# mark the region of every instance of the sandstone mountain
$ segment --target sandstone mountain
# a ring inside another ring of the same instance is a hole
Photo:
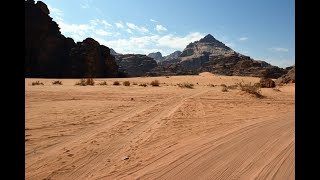
[[[122,75],[122,76],[133,77],[145,76],[147,72],[156,67],[157,67],[157,62],[152,58],[145,55],[137,54],[125,54],[121,55],[115,55],[117,65],[119,66],[119,70]]]
[[[158,62],[162,61],[164,59],[161,53],[159,52],[154,52],[156,53],[151,53],[147,55],[147,56],[152,58]]]
[[[116,77],[118,74],[118,67],[114,61],[114,57],[110,54],[110,48],[101,45],[91,38],[85,40],[76,44],[72,38],[67,38],[61,34],[58,24],[49,16],[49,10],[46,4],[40,1],[35,2],[34,0],[27,0],[25,3],[25,77],[57,78],[86,77]]]
[[[291,66],[286,68],[288,70],[289,70],[287,74],[285,74],[277,79],[275,82],[277,84],[295,83],[295,66]]]
[[[254,60],[249,57],[236,52],[227,46],[223,43],[214,38],[212,35],[208,34],[208,35],[198,41],[189,44],[182,52],[179,57],[170,59],[169,61],[163,61],[161,65],[153,69],[148,75],[152,76],[167,75],[180,75],[197,74],[206,71],[222,75],[229,75],[261,77],[270,78],[277,78],[286,73],[287,73],[287,70],[271,65],[263,61]]]

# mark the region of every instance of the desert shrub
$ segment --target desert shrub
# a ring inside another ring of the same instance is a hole
[[[228,87],[224,84],[219,85],[221,86],[224,87]]]
[[[145,83],[140,84],[138,85],[141,86],[146,87],[148,85]]]
[[[253,85],[250,84],[252,83],[246,84],[244,84],[240,83],[239,85],[241,90],[251,94],[253,94],[260,98],[264,97],[261,93],[261,88],[257,86]]]
[[[123,84],[125,86],[130,86],[130,82],[128,81],[124,81]]]
[[[228,89],[237,89],[238,85],[236,84],[234,85],[227,86]]]
[[[166,76],[166,78],[171,78],[168,76]]]
[[[151,82],[150,85],[155,86],[159,86],[159,84],[160,84],[158,80],[155,80]]]
[[[188,88],[193,89],[193,86],[195,86],[191,83],[183,82],[185,83],[178,83],[177,85],[181,88]]]
[[[222,87],[222,92],[228,92],[228,88],[225,86]]]
[[[95,83],[93,79],[92,78],[89,78],[85,79],[80,79],[80,80],[78,83],[77,81],[75,85],[84,86],[85,86],[89,85],[94,86]]]
[[[107,82],[105,81],[98,83],[98,85],[103,86],[103,85],[107,85]]]
[[[114,80],[113,85],[118,85],[116,86],[120,85],[120,82],[119,81],[115,81]]]
[[[32,82],[32,86],[39,85],[44,85],[42,82],[38,81],[34,82]]]
[[[213,84],[208,84],[208,86],[215,87],[215,85]]]
[[[133,85],[139,85],[135,82],[133,82]]]
[[[62,85],[62,82],[58,80],[54,81],[51,83],[54,85]]]

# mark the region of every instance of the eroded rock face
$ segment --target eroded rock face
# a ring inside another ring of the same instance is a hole
[[[78,42],[70,51],[70,58],[72,66],[71,69],[72,74],[71,76],[75,78],[90,77],[100,78],[105,77],[117,77],[118,73],[117,74],[118,67],[115,61],[115,59],[110,53],[110,49],[107,47],[99,44],[98,42],[91,38],[87,38],[82,42]]]
[[[116,61],[119,67],[123,72],[123,73],[127,74],[128,77],[134,77],[145,76],[147,72],[156,67],[157,65],[156,61],[152,58],[145,55],[137,54],[125,54],[123,55],[116,55]]]
[[[162,61],[164,58],[163,58],[161,53],[159,52],[154,52],[156,53],[151,53],[147,55],[147,56],[152,58],[158,62]]]
[[[295,83],[295,66],[290,66],[292,67],[288,67],[285,69],[289,69],[288,73],[283,75],[284,76],[279,77],[275,82],[277,83],[275,84],[282,84],[291,83]]]
[[[263,77],[268,78],[277,78],[286,73],[287,70],[271,65],[263,61],[254,60],[249,57],[236,52],[231,49],[221,42],[215,39],[212,35],[208,34],[208,35],[198,41],[189,44],[178,57],[169,61],[164,61],[157,67],[150,72],[150,75],[158,76],[161,75],[183,75],[196,74],[208,71],[216,74],[232,76],[232,75],[243,76]]]
[[[113,56],[111,56],[109,48],[96,45],[100,43],[93,43],[94,47],[79,48],[79,44],[76,45],[72,38],[67,38],[61,34],[58,24],[49,16],[50,12],[46,4],[40,1],[36,3],[32,0],[27,0],[25,3],[25,77],[55,78],[86,77],[91,73],[94,75],[91,76],[116,77],[113,75],[117,74],[117,67]],[[91,42],[84,42],[80,45],[85,45]],[[90,70],[90,73],[86,72]]]

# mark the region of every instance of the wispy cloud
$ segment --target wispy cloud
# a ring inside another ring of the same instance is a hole
[[[176,50],[182,50],[191,42],[198,40],[206,35],[198,32],[194,32],[188,34],[184,36],[179,36],[172,34],[162,35],[164,36],[156,35],[151,35],[139,37],[133,37],[108,41],[102,39],[98,41],[109,47],[111,47],[120,53],[135,53],[146,54],[159,51],[164,55],[168,55]]]
[[[92,0],[81,0],[80,5],[81,8],[85,9],[90,8],[90,6],[92,2]]]
[[[132,23],[128,23],[128,21],[126,24],[130,29],[135,30],[142,33],[148,32],[150,31],[146,28],[141,26],[141,27],[138,26]]]
[[[150,19],[151,22],[159,22],[153,19]]]
[[[124,26],[122,22],[119,22],[115,23],[115,24],[117,28],[122,28],[120,29],[124,28]]]
[[[163,27],[165,26],[160,25],[156,25],[156,28],[155,29],[159,32],[167,31],[167,28]]]
[[[102,36],[109,36],[113,34],[110,32],[108,32],[104,30],[100,29],[96,29],[95,31],[94,29],[95,34]]]
[[[269,48],[269,50],[276,52],[288,52],[289,50],[290,49],[279,47],[272,47],[274,48]]]
[[[134,33],[130,30],[132,29],[127,29],[126,31],[131,34],[132,34]]]
[[[239,41],[244,41],[248,40],[248,37],[241,37],[240,36]]]

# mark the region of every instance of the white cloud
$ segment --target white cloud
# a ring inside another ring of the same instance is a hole
[[[239,41],[244,41],[248,40],[248,37],[243,37],[239,38]]]
[[[167,31],[167,28],[163,27],[165,26],[160,25],[156,25],[156,28],[155,29],[159,32],[163,31]]]
[[[108,21],[103,20],[100,22],[106,26],[104,27],[112,27],[112,25],[107,22]]]
[[[102,25],[107,29],[112,27],[112,25],[107,22],[107,21],[103,19],[104,20],[98,19],[93,19],[95,20],[90,20],[90,23],[95,26]]]
[[[117,52],[122,53],[131,53],[148,54],[148,53],[160,51],[163,55],[167,55],[175,51],[176,50],[182,50],[191,42],[193,42],[200,39],[204,37],[204,34],[202,34],[198,32],[192,32],[194,33],[190,33],[185,36],[177,36],[172,34],[168,34],[163,36],[156,35],[152,35],[139,37],[132,37],[125,39],[120,39],[108,41],[103,40],[98,42],[103,44],[116,50]]]
[[[127,29],[127,32],[131,34],[132,34],[134,33],[130,30],[132,29]]]
[[[153,19],[150,19],[151,22],[159,22]]]
[[[142,33],[148,32],[150,31],[146,28],[141,26],[141,27],[138,26],[132,23],[128,23],[128,21],[126,24],[130,29],[138,31]]]
[[[115,24],[117,28],[122,28],[120,29],[124,28],[124,24],[123,26],[122,22],[119,22],[115,23]]]
[[[290,51],[286,48],[277,47],[275,48],[268,48],[272,51],[277,52],[286,52]]]
[[[101,29],[98,29],[94,31],[95,33],[96,34],[102,36],[109,36],[113,34],[110,32],[105,31]]]

